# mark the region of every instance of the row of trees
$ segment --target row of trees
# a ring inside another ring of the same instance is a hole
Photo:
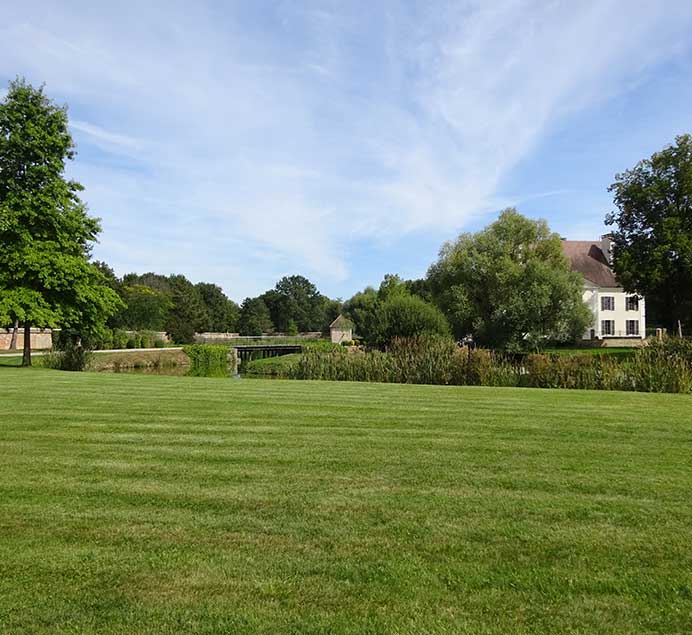
[[[239,307],[233,300],[229,299],[218,285],[205,282],[194,284],[182,275],[139,274],[131,273],[120,279],[106,263],[96,262],[97,266],[110,288],[116,292],[121,301],[120,307],[107,321],[109,327],[131,330],[166,331],[176,343],[192,342],[195,332],[238,332],[242,335],[258,335],[271,332],[294,333],[309,331],[326,331],[330,322],[338,315],[341,304],[319,293],[314,284],[302,276],[284,276],[274,288],[257,297],[246,299]]]

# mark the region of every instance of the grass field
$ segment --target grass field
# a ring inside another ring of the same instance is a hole
[[[262,633],[267,634],[499,634],[692,633],[692,400],[689,396],[574,391],[159,377],[0,368],[2,391],[0,428],[0,631],[4,634]]]

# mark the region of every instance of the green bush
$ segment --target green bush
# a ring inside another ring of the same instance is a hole
[[[374,346],[383,347],[390,344],[395,338],[408,338],[425,335],[434,335],[447,336],[450,331],[448,323],[441,311],[435,306],[416,296],[402,294],[398,294],[390,297],[380,303],[376,310],[368,343]]]
[[[114,329],[112,333],[112,345],[114,349],[121,349],[126,348],[127,343],[128,339],[126,332],[120,329]]]
[[[141,331],[141,348],[152,348],[156,339],[156,334],[152,331]]]
[[[159,338],[156,338],[153,343],[155,348],[164,348],[165,346],[165,342],[163,339]]]
[[[69,371],[82,371],[86,369],[92,357],[92,352],[86,348],[69,341],[64,344],[62,350],[54,350],[45,355],[42,359],[42,365],[53,369]]]
[[[128,349],[132,349],[137,348],[137,340],[135,336],[131,335],[127,337],[127,338],[125,347]]]
[[[228,376],[229,372],[229,365],[228,360],[229,348],[221,345],[194,344],[183,347],[183,351],[189,358],[191,362],[190,370],[188,374],[195,376],[211,377],[212,376]]]

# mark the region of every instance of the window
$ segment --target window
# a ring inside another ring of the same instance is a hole
[[[601,296],[601,311],[611,311],[615,310],[615,296]]]
[[[626,297],[626,311],[639,311],[639,297],[635,295]]]
[[[601,320],[601,335],[615,335],[615,320]]]
[[[631,336],[639,336],[639,320],[626,320],[626,335]]]

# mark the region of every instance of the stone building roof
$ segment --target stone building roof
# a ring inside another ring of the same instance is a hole
[[[330,329],[345,330],[353,329],[353,323],[341,314],[330,324]]]
[[[585,279],[600,287],[616,288],[620,286],[609,264],[608,257],[603,250],[602,242],[585,241],[563,240],[562,244],[563,252],[570,261],[572,270],[580,272]]]

